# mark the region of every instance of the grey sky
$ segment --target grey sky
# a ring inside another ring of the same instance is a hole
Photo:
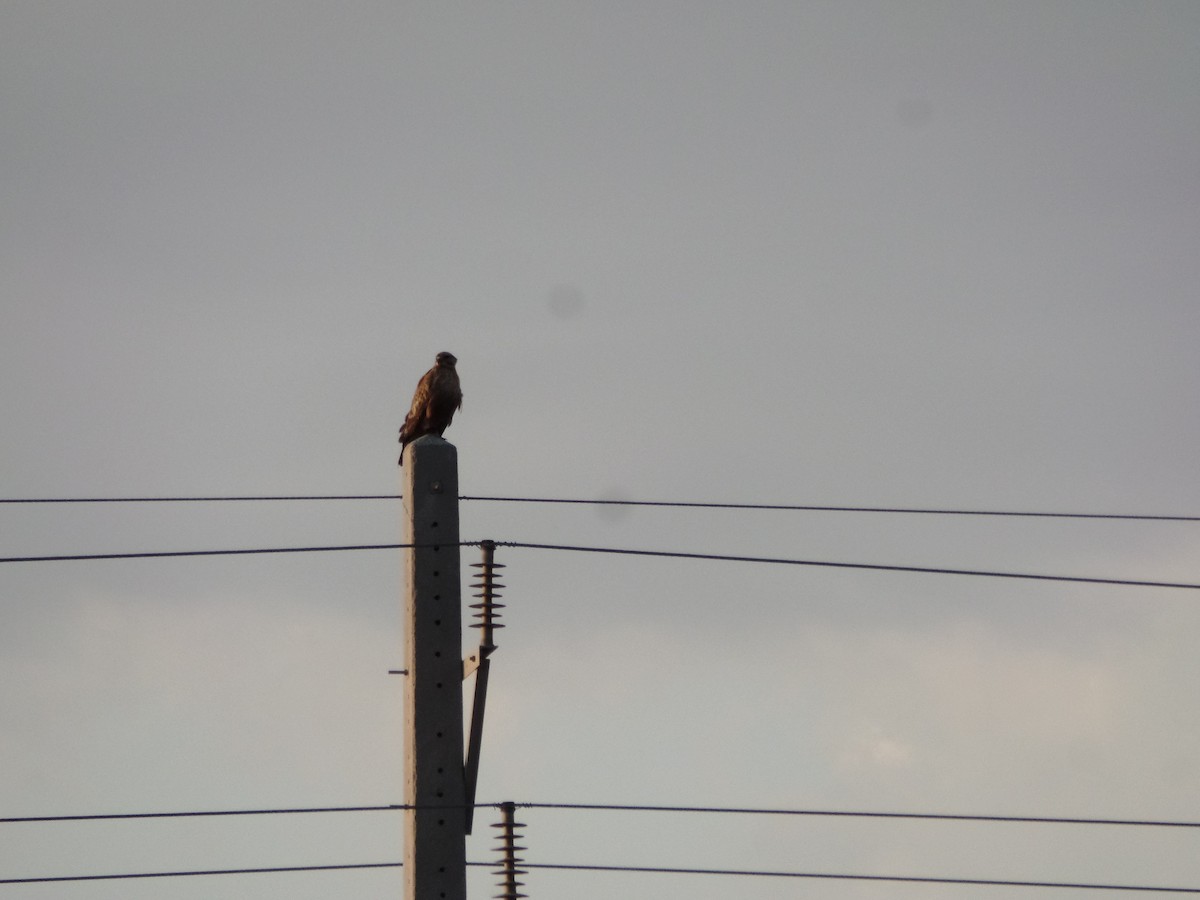
[[[458,355],[466,405],[451,429],[466,494],[1196,514],[1200,308],[1200,7],[1191,2],[885,3],[13,3],[0,7],[0,454],[3,497],[396,492],[395,434],[417,379],[443,348]],[[1200,791],[1195,592],[603,557],[505,550],[511,606],[496,663],[480,790],[483,799],[821,807],[1195,820]],[[0,816],[400,802],[400,692],[384,673],[401,659],[399,560],[388,553],[4,566],[0,573]],[[1198,835],[1029,827],[651,817],[528,812],[530,860],[1200,885]],[[1195,524],[553,507],[464,503],[463,537],[1200,582]],[[372,817],[0,827],[0,877],[398,859],[399,818]],[[4,556],[398,541],[398,503],[0,507]],[[394,897],[397,873],[77,884],[56,897]],[[530,896],[807,897],[811,883],[537,873],[528,878]],[[929,888],[826,883],[824,897],[924,897]],[[2,888],[6,900],[48,896],[33,886]],[[491,858],[486,834],[468,855]],[[472,896],[492,893],[479,871]]]

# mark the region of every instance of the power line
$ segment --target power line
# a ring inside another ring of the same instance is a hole
[[[331,493],[329,494],[250,494],[250,496],[206,497],[0,497],[0,503],[20,504],[55,503],[219,503],[264,502],[268,500],[399,500],[401,494],[391,493]]]
[[[306,814],[393,811],[403,811],[411,807],[403,805],[374,805],[370,806],[352,806],[262,809],[212,810],[172,812],[155,812],[55,815],[10,817],[0,817],[0,824],[146,819],[200,817],[255,816],[290,814]]]
[[[811,809],[751,808],[610,804],[516,802],[517,808],[559,810],[642,812],[768,815],[806,817],[838,817],[979,822],[1168,827],[1200,828],[1200,821],[1143,820],[1106,818],[1050,817],[1004,815],[855,811]]]
[[[1031,517],[1054,518],[1200,522],[1200,516],[1141,514],[1021,511],[939,508],[782,504],[669,501],[647,501],[639,500],[480,496],[461,496],[459,500],[521,503],[597,505],[715,509],[832,512],[997,517]]]
[[[728,869],[584,864],[522,863],[523,869],[694,875],[757,877],[967,885],[1180,893],[1200,893],[1200,888],[1160,886],[934,877]],[[14,878],[0,879],[0,885],[17,884],[232,875],[397,868],[402,866],[401,862],[368,863],[148,872]],[[494,867],[496,862],[468,861],[466,865],[478,867]]]
[[[600,553],[649,557],[738,562],[881,571],[1005,578],[1077,583],[1184,589],[1200,589],[1200,583],[1174,582],[1025,573],[998,571],[843,562],[674,551],[665,551],[501,541],[496,545],[514,548]],[[420,546],[413,544],[377,544],[212,550],[135,552],[96,554],[74,554],[16,557],[0,557],[0,563],[81,561],[131,559],[193,557],[398,549]],[[461,541],[458,546],[478,546],[481,541]]]
[[[1079,883],[911,876],[874,875],[781,871],[605,865],[550,864],[521,862],[522,869],[566,870],[590,872],[610,872],[759,877],[887,882],[1047,888],[1178,893],[1200,893],[1200,888],[1134,885]],[[494,866],[494,863],[468,862],[472,866]]]
[[[400,494],[329,494],[325,495],[243,495],[213,496],[141,496],[119,497],[73,497],[51,498],[0,498],[0,504],[76,504],[99,503],[181,503],[204,502],[259,502],[282,501],[333,501],[402,499]]]
[[[795,504],[774,504],[739,502],[672,501],[504,496],[463,496],[458,499],[466,501],[704,509],[825,512],[990,517],[1018,517],[1177,522],[1200,522],[1200,516],[1155,514],[1106,513],[1003,510],[944,508]],[[0,498],[0,504],[169,503],[312,501],[358,501],[403,499],[400,494],[312,494],[306,495],[150,496],[110,497]]]
[[[0,558],[0,563],[19,562],[43,562],[158,558],[160,558],[296,553],[398,549],[414,547],[419,545],[394,543],[384,544],[329,546],[211,550],[139,552],[96,554],[77,554]]]
[[[688,559],[742,562],[882,571],[1024,579],[1061,582],[1168,588],[1200,589],[1200,583],[1171,582],[1023,573],[996,571],[841,562],[668,551],[498,541],[497,546],[534,549]]]
[[[808,817],[832,817],[1037,824],[1105,825],[1117,826],[1200,828],[1200,821],[1068,817],[841,810],[818,809],[610,804],[530,801],[514,803],[517,808],[554,810],[721,814]],[[201,817],[221,817],[374,812],[401,812],[414,807],[404,804],[373,805],[147,812],[0,817],[0,824],[70,822]],[[476,809],[501,807],[501,802],[482,802],[471,805]],[[425,809],[466,809],[464,805],[421,806]]]
[[[359,869],[391,868],[402,867],[402,862],[387,862],[383,863],[364,863],[252,868],[125,873],[63,876],[50,876],[0,879],[0,885],[15,884],[111,880],[226,875],[325,871]]]

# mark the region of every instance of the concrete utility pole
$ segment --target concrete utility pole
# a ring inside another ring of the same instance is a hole
[[[404,860],[405,900],[466,900],[462,682],[463,678],[457,459],[456,447],[439,437],[427,434],[408,445],[403,469],[404,543],[418,545],[405,551],[407,651],[405,753],[406,842]]]

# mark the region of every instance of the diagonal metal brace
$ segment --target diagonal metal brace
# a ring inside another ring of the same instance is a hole
[[[504,606],[496,602],[498,589],[503,587],[496,579],[496,570],[505,566],[494,563],[495,541],[486,540],[481,543],[483,561],[472,565],[481,569],[477,576],[478,582],[473,585],[481,601],[470,606],[480,611],[474,615],[479,621],[471,626],[482,629],[480,647],[463,661],[463,680],[475,674],[475,684],[464,770],[466,833],[470,834],[472,830],[487,691],[490,669],[490,654],[495,650],[494,629],[504,627],[495,621],[499,616],[498,610]]]
[[[466,825],[466,834],[471,834],[472,830],[483,726],[487,689],[490,667],[490,661],[486,657],[480,660],[475,671],[476,678],[466,759],[464,766],[464,785]]]

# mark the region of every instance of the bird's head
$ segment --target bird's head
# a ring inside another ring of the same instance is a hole
[[[442,367],[453,368],[458,360],[456,358],[452,353],[445,351],[437,353],[436,360],[437,365]]]

